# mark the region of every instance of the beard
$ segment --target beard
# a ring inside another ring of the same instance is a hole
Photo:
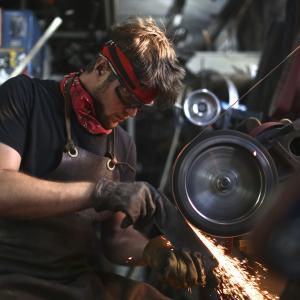
[[[105,110],[104,105],[103,96],[104,98],[105,93],[109,86],[111,82],[115,79],[113,76],[109,75],[102,84],[95,89],[91,95],[93,99],[95,111],[97,119],[105,129],[111,129],[110,123],[107,116],[104,113]]]

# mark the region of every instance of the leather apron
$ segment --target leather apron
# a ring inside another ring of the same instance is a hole
[[[2,273],[0,277],[0,299],[7,300],[13,299],[28,300],[99,300],[126,299],[130,300],[137,299],[150,300],[159,299],[163,300],[169,299],[148,284],[138,282],[110,273],[101,273],[96,264],[101,239],[100,224],[106,213],[98,213],[91,208],[81,211],[61,216],[34,220],[2,220],[9,237],[10,248],[7,255],[11,257],[10,261],[0,258]],[[50,174],[45,177],[49,180],[70,181],[95,181],[100,178],[105,178],[118,181],[120,177],[120,168],[127,164],[118,162],[115,156],[114,145],[114,131],[107,139],[107,154],[103,157],[89,152],[75,145],[71,136],[71,115],[70,96],[67,91],[64,95],[65,101],[65,116],[68,141],[59,166]],[[68,91],[68,81],[64,90]],[[5,272],[5,264],[7,264],[7,272]]]

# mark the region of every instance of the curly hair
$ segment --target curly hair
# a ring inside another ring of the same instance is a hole
[[[166,35],[164,29],[159,28],[155,21],[150,17],[145,18],[135,17],[131,17],[122,23],[114,25],[111,29],[110,35],[112,40],[119,46],[131,62],[136,73],[142,84],[149,88],[153,88],[157,91],[156,102],[158,107],[163,108],[174,104],[182,87],[182,82],[185,72],[179,63],[173,45]]]

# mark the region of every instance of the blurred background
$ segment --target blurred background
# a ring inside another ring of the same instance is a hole
[[[135,120],[128,120],[123,126],[136,141],[138,153],[137,179],[148,181],[172,196],[172,185],[181,183],[179,174],[184,166],[177,164],[177,178],[172,179],[174,163],[184,147],[194,140],[204,128],[211,130],[235,130],[249,134],[256,127],[261,128],[250,136],[260,136],[259,142],[268,149],[272,159],[271,166],[275,165],[277,182],[282,182],[291,175],[300,164],[300,126],[292,123],[300,116],[300,53],[296,52],[293,57],[274,69],[290,52],[298,46],[300,39],[300,0],[153,0],[149,1],[135,0],[87,0],[83,1],[59,0],[0,0],[0,23],[1,27],[0,46],[0,84],[7,80],[20,64],[27,58],[28,62],[22,72],[34,77],[59,80],[67,73],[80,70],[95,56],[103,43],[109,39],[109,30],[110,26],[131,16],[151,16],[162,26],[173,43],[180,61],[186,70],[183,90],[174,107],[162,112],[141,111]],[[228,239],[230,251],[241,257],[250,256],[246,237]],[[253,179],[237,189],[251,191],[256,204],[262,193],[268,194],[264,184],[256,192],[255,169]],[[272,276],[267,286],[276,294],[280,294],[285,286],[286,281]],[[31,50],[38,44],[53,21],[57,17],[61,18],[62,24],[51,31],[34,55]],[[241,156],[237,169],[251,168],[251,161]],[[228,144],[236,145],[237,136],[228,136],[226,143],[220,142],[221,151]],[[286,299],[297,299],[295,289],[296,283],[285,294]],[[289,258],[291,264],[299,259],[299,242],[295,251]],[[219,166],[228,168],[226,157],[217,157]],[[279,134],[272,129],[282,128],[285,124],[293,124],[293,128],[286,129]],[[283,232],[288,241],[296,240],[295,233]],[[197,145],[197,140],[183,154],[186,158]],[[178,299],[191,299],[191,295],[186,293],[180,295]],[[274,260],[290,253],[280,253],[274,256]],[[297,276],[292,278],[298,282],[300,268],[296,269]],[[272,179],[266,178],[266,183],[275,184]],[[129,270],[128,276],[132,276],[134,270]],[[259,170],[268,168],[264,164]],[[211,166],[205,166],[208,173]],[[259,86],[251,90],[255,83]],[[266,238],[262,234],[261,243]],[[276,145],[271,143],[275,137]],[[281,270],[283,275],[289,272]],[[294,218],[299,221],[299,214]],[[262,135],[267,130],[268,134]]]
[[[172,160],[181,148],[196,135],[203,126],[212,125],[218,128],[233,128],[242,119],[252,116],[262,119],[269,119],[276,110],[273,106],[273,93],[280,80],[280,69],[263,84],[240,103],[235,104],[235,110],[232,116],[214,123],[219,112],[213,111],[197,120],[189,120],[181,108],[186,95],[192,91],[205,88],[212,92],[220,103],[221,109],[225,109],[250,87],[255,81],[278,62],[292,47],[298,32],[298,1],[276,0],[239,0],[154,0],[150,1],[132,0],[88,0],[82,1],[60,0],[34,0],[6,1],[0,0],[1,20],[0,83],[6,80],[14,69],[30,51],[56,16],[60,17],[63,23],[51,35],[38,52],[30,61],[24,71],[31,76],[56,79],[60,80],[65,73],[78,70],[87,64],[105,41],[109,39],[108,32],[110,26],[130,16],[151,16],[164,28],[175,45],[178,56],[187,71],[182,99],[178,99],[178,107],[161,113],[141,113],[136,120],[126,124],[128,130],[136,139],[139,157],[138,177],[151,182],[155,185],[166,185],[167,177],[166,162],[173,140]],[[173,141],[176,125],[180,128],[175,141]],[[150,120],[151,130],[147,129]]]

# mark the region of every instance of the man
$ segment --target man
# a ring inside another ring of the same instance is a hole
[[[97,267],[97,257],[100,245],[105,255],[115,263],[145,265],[152,267],[170,284],[180,287],[188,287],[205,281],[201,258],[196,254],[183,251],[173,251],[171,244],[160,236],[150,240],[134,228],[141,229],[151,221],[156,209],[155,201],[161,201],[161,196],[151,185],[143,182],[134,182],[135,150],[134,142],[118,125],[130,117],[134,117],[144,105],[166,106],[175,102],[184,73],[177,61],[174,50],[164,34],[151,19],[135,18],[114,27],[111,33],[112,40],[105,44],[95,61],[83,72],[69,74],[59,83],[48,80],[31,79],[23,74],[5,82],[0,88],[0,179],[1,183],[0,206],[0,299],[85,299],[167,299],[150,285],[125,280],[113,275],[101,274]]]

